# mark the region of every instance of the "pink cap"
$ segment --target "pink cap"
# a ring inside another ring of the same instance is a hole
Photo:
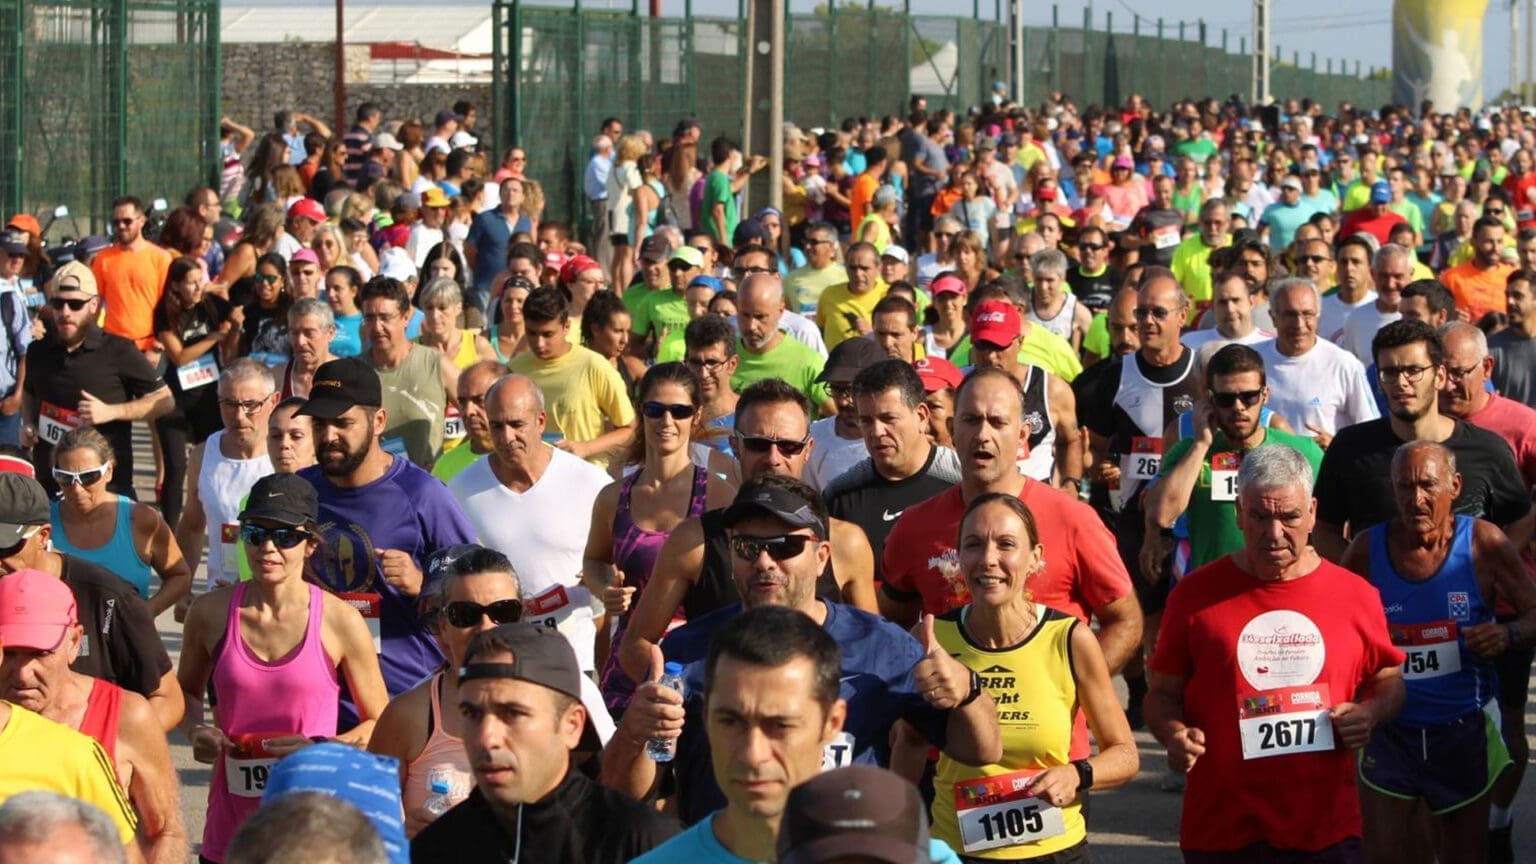
[[[290,265],[297,263],[312,263],[319,264],[319,259],[317,253],[313,250],[309,248],[301,248],[292,254],[289,260]]]
[[[973,343],[981,341],[1000,346],[1007,346],[1019,337],[1022,327],[1022,320],[1017,308],[1007,301],[992,300],[981,303],[976,309],[971,320],[970,330]]]
[[[300,217],[307,218],[317,223],[322,223],[327,219],[323,208],[318,202],[311,198],[304,197],[299,199],[289,206],[286,217],[291,220]]]
[[[0,644],[8,648],[20,648],[38,651],[53,651],[62,643],[68,628],[78,624],[76,601],[70,588],[59,578],[37,570],[23,569],[0,578]]]
[[[923,383],[925,391],[930,393],[945,389],[957,389],[964,377],[960,369],[944,358],[928,356],[915,361],[913,365]]]
[[[930,292],[935,298],[942,294],[951,293],[964,296],[969,291],[966,283],[958,277],[951,274],[946,274],[934,279],[930,286]]]
[[[1134,161],[1128,156],[1123,154],[1116,157],[1112,163],[1112,168],[1121,168],[1134,169]]]

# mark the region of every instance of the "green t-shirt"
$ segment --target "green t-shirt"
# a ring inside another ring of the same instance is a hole
[[[778,378],[801,390],[811,400],[813,415],[821,404],[830,398],[830,392],[825,384],[815,381],[824,368],[825,360],[815,351],[786,333],[774,348],[762,354],[751,353],[738,339],[738,368],[731,381],[732,389],[739,394],[752,383],[771,378]]]
[[[1401,204],[1388,204],[1388,210],[1404,218],[1415,231],[1421,240],[1426,237],[1426,226],[1424,222],[1423,213],[1419,206],[1413,202],[1405,199]]]
[[[642,282],[638,282],[627,287],[621,297],[624,304],[632,319],[632,331],[639,332],[637,317],[642,309],[648,302],[651,296],[660,292],[647,286]]]
[[[1232,471],[1228,494],[1235,490],[1236,467],[1240,464],[1241,453],[1228,446],[1226,437],[1218,430],[1206,455],[1199,479],[1191,494],[1186,513],[1191,548],[1188,569],[1193,570],[1243,547],[1244,539],[1235,519],[1235,504],[1233,500],[1212,500],[1212,460],[1221,455],[1238,457],[1227,468]],[[1302,453],[1311,465],[1315,479],[1323,454],[1312,439],[1269,428],[1261,445],[1284,444]],[[1159,469],[1159,477],[1166,477],[1190,451],[1194,439],[1185,437],[1176,442],[1166,453]]]
[[[1197,138],[1178,142],[1173,147],[1174,153],[1180,156],[1189,156],[1203,166],[1205,162],[1211,156],[1218,152],[1218,147],[1215,141],[1203,135]]]
[[[658,346],[655,363],[676,362],[682,362],[686,355],[686,345],[684,337],[684,329],[673,329],[668,331]]]
[[[1066,340],[1041,326],[1035,325],[1021,343],[1017,358],[1020,363],[1039,367],[1071,384],[1084,368],[1080,359]],[[963,369],[971,365],[972,344],[970,334],[965,334],[947,353],[947,359],[956,366]]]
[[[434,465],[431,474],[446,484],[452,480],[460,473],[484,454],[478,454],[474,452],[468,441],[444,453]]]
[[[731,244],[738,222],[738,214],[735,194],[731,187],[731,179],[724,171],[716,169],[708,174],[703,192],[701,211],[705,230],[720,243]],[[713,207],[716,203],[724,206],[724,221],[723,232],[717,229],[713,213]]]
[[[1083,351],[1101,358],[1107,357],[1110,350],[1110,340],[1107,325],[1107,313],[1102,311],[1094,314],[1090,326],[1085,333],[1082,344]]]
[[[654,330],[654,338],[658,343],[668,334],[675,331],[680,333],[689,321],[687,302],[684,294],[675,290],[651,291],[631,312],[631,331],[645,338],[651,338]]]

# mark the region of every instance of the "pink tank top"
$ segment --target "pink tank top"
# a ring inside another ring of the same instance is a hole
[[[249,583],[239,583],[233,590],[224,636],[215,650],[211,685],[217,700],[214,710],[215,723],[237,746],[225,752],[213,768],[201,856],[222,863],[228,842],[245,818],[258,808],[270,769],[278,760],[262,748],[261,739],[285,735],[328,736],[336,735],[340,689],[336,666],[325,652],[322,637],[323,591],[311,584],[309,618],[303,641],[283,659],[268,663],[255,655],[241,638],[239,610]]]
[[[435,781],[448,786],[447,799],[450,807],[465,800],[474,787],[474,780],[462,740],[444,729],[440,697],[443,684],[443,673],[437,673],[430,681],[430,735],[419,755],[407,765],[407,774],[403,789],[403,802],[407,837],[413,838],[436,818],[425,810],[426,801],[433,795],[432,786]]]

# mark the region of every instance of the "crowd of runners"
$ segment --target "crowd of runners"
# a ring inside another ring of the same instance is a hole
[[[649,131],[610,117],[581,145],[579,218],[556,220],[538,179],[571,169],[488,148],[471,103],[404,121],[367,102],[346,131],[285,111],[264,134],[225,120],[223,177],[160,219],[133,196],[114,201],[107,235],[51,246],[34,215],[12,215],[0,242],[0,862],[819,862],[1090,861],[1093,833],[1118,831],[1090,803],[1143,769],[1133,731],[1145,727],[1167,750],[1160,787],[1183,798],[1179,845],[1188,863],[1512,862],[1512,805],[1529,758],[1524,715],[1536,636],[1536,116],[1517,110],[1192,101],[1082,106],[1064,94],[1020,107],[1003,90],[963,115],[913,99],[905,114],[783,129],[783,165],[749,154],[705,116]],[[185,743],[210,777],[203,819],[182,812],[169,742]],[[154,442],[154,500],[135,493],[134,434]],[[179,622],[175,665],[155,625],[161,613]],[[762,206],[762,175],[782,186],[782,207]]]

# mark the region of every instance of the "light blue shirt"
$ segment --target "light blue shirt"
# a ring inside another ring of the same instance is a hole
[[[612,156],[606,156],[596,155],[591,158],[584,173],[584,190],[586,197],[590,200],[607,200],[607,182],[613,166]]]
[[[632,860],[629,864],[677,864],[684,861],[690,864],[755,864],[747,859],[742,858],[727,850],[717,839],[712,829],[713,816],[702,820],[651,851]],[[960,864],[959,856],[943,841],[935,838],[930,840],[929,855],[935,864]]]

